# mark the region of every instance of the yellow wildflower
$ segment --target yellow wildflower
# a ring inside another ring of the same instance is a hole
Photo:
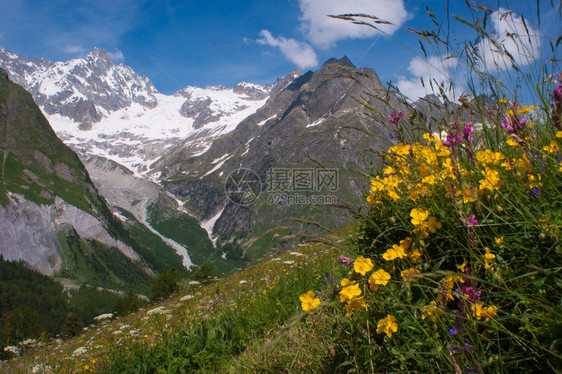
[[[423,306],[422,312],[423,310],[424,315],[422,315],[422,319],[426,319],[424,318],[429,317],[431,318],[432,322],[436,322],[438,316],[444,315],[444,311],[438,306],[436,301],[434,300],[428,305],[424,307]]]
[[[485,166],[493,164],[499,164],[505,157],[502,153],[498,152],[494,152],[488,149],[482,151],[476,152],[476,158],[479,163]]]
[[[435,185],[437,182],[435,176],[436,175],[428,175],[422,179],[422,183],[424,183],[430,185]]]
[[[402,258],[406,257],[406,255],[404,249],[401,245],[397,245],[395,244],[385,252],[382,257],[387,261],[391,261],[397,258]]]
[[[481,316],[485,318],[486,321],[490,321],[491,319],[497,315],[497,313],[498,307],[494,306],[488,306],[490,307],[482,308],[481,312]]]
[[[413,208],[410,213],[411,221],[414,226],[419,226],[423,224],[428,218],[430,214],[428,210]]]
[[[503,185],[503,181],[501,180],[500,175],[498,171],[492,169],[486,168],[486,169],[483,173],[485,177],[486,178],[479,181],[481,190],[489,190],[493,191],[493,190],[502,186]]]
[[[551,141],[551,142],[549,146],[545,146],[544,145],[543,150],[549,153],[558,153],[560,149],[559,148],[555,141]]]
[[[476,316],[477,319],[481,319],[482,315],[482,309],[483,303],[481,302],[477,302],[472,305],[471,304],[470,310],[472,314],[472,316]]]
[[[426,227],[429,229],[431,233],[435,233],[437,230],[442,228],[442,224],[436,219],[438,218],[431,216],[433,217],[429,217],[428,221],[425,223],[425,227]]]
[[[387,175],[388,174],[395,174],[396,172],[396,170],[391,166],[387,166],[387,167],[383,169],[383,174]]]
[[[405,251],[409,249],[412,243],[412,238],[408,237],[403,240],[400,241],[400,245]]]
[[[465,188],[461,191],[459,193],[460,197],[461,195],[463,199],[463,203],[467,204],[468,203],[472,202],[476,202],[476,193],[468,187],[466,185]]]
[[[506,142],[509,146],[515,147],[519,146],[519,143],[514,140],[514,139],[510,137]]]
[[[355,271],[356,272],[362,275],[364,275],[371,270],[372,270],[373,266],[372,260],[363,256],[359,256],[354,262],[353,267]]]
[[[406,155],[409,153],[410,149],[410,147],[409,146],[402,143],[400,143],[395,146],[390,148],[389,149],[389,153],[395,153],[399,155]]]
[[[378,290],[379,285],[386,286],[391,277],[389,273],[387,273],[384,269],[380,269],[378,270],[372,274],[368,281],[371,289],[374,291]]]
[[[401,276],[402,276],[404,281],[407,282],[412,281],[410,282],[415,282],[419,279],[417,278],[411,278],[414,276],[420,274],[420,271],[416,269],[412,268],[409,269],[401,271]]]
[[[412,261],[417,262],[421,261],[421,255],[420,251],[416,248],[414,248],[408,255]]]
[[[558,131],[556,134],[556,138],[562,138],[562,131]]]
[[[487,247],[485,247],[485,252],[484,256],[485,264],[485,269],[487,269],[491,267],[490,263],[496,258],[495,254],[491,253],[489,248]],[[492,269],[493,271],[493,266]]]
[[[321,304],[321,302],[317,297],[316,299],[316,294],[312,291],[308,291],[307,293],[300,295],[301,306],[304,311],[308,311],[308,310],[316,308],[317,306]]]
[[[524,114],[533,110],[537,109],[538,107],[539,106],[535,105],[529,107],[526,105],[525,104],[522,108],[517,111],[519,115],[520,114]]]
[[[447,291],[449,291],[453,289],[455,284],[455,282],[461,281],[462,279],[462,277],[458,276],[447,276],[445,279],[445,286]]]
[[[341,284],[343,288],[342,289],[339,293],[340,297],[340,300],[343,304],[346,300],[350,300],[361,295],[363,293],[362,292],[359,286],[356,282],[351,282],[349,279],[346,278],[342,279]]]
[[[391,339],[392,333],[397,332],[398,328],[398,325],[394,322],[396,321],[395,317],[389,314],[388,313],[387,317],[382,319],[378,321],[377,328],[377,333],[380,334],[385,333],[389,339],[390,337]]]
[[[348,313],[352,312],[353,310],[357,310],[364,309],[365,307],[364,297],[362,295],[361,297],[357,297],[353,299],[347,301],[346,305],[346,309]]]
[[[457,268],[462,272],[466,271],[465,270],[465,268],[468,262],[465,260],[461,265],[457,265]]]

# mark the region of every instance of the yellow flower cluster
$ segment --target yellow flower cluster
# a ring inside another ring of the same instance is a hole
[[[484,321],[489,321],[494,317],[497,315],[498,308],[496,306],[492,306],[484,307],[484,303],[480,302],[476,302],[471,306],[470,310],[472,314],[472,316],[477,318],[479,320],[483,318],[486,320]]]
[[[541,176],[533,173],[533,162],[528,158],[530,153],[521,147],[521,142],[527,141],[514,137],[508,137],[504,143],[511,147],[514,155],[510,157],[504,152],[510,147],[502,147],[499,152],[488,149],[476,151],[470,159],[471,164],[464,168],[462,162],[451,155],[450,149],[444,146],[439,138],[428,133],[423,136],[426,144],[416,143],[409,145],[401,143],[389,149],[385,157],[386,166],[382,174],[371,179],[371,189],[366,201],[371,205],[389,201],[406,200],[415,201],[439,194],[449,197],[457,196],[463,204],[476,202],[481,195],[499,190],[507,183],[502,175],[516,176],[523,179],[529,189],[542,187]],[[562,172],[561,146],[562,131],[558,131],[554,140],[541,149],[544,153],[558,160]],[[412,214],[412,224],[416,225],[427,218],[422,210]],[[431,227],[432,223],[430,219],[425,231]],[[524,112],[535,109],[523,107]],[[442,194],[444,188],[446,192]]]
[[[389,166],[383,170],[384,175],[373,178],[371,182],[371,193],[367,199],[370,204],[379,203],[384,195],[394,200],[399,200],[404,195],[413,200],[417,200],[423,197],[427,197],[432,194],[433,186],[444,183],[454,177],[449,149],[443,146],[441,142],[437,137],[426,133],[424,137],[427,141],[426,146],[418,143],[407,145],[402,143],[390,148],[386,156],[386,160]]]

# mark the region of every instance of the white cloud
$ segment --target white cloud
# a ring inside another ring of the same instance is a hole
[[[120,61],[124,60],[124,56],[121,50],[117,49],[113,52],[107,52],[111,60],[115,62],[116,61]]]
[[[85,54],[86,50],[83,46],[79,45],[70,45],[68,44],[63,47],[63,51],[66,53],[79,56],[80,57]]]
[[[316,66],[318,63],[316,54],[310,45],[306,43],[300,42],[293,39],[288,39],[281,36],[277,37],[273,37],[271,33],[267,30],[263,30],[258,34],[262,37],[256,41],[263,45],[268,45],[279,48],[280,50],[286,58],[297,65],[300,69],[304,69]]]
[[[409,17],[402,0],[299,0],[301,12],[301,25],[311,42],[321,48],[329,48],[339,40],[371,37],[379,33],[376,29],[363,25],[357,25],[347,21],[328,17],[328,15],[338,15],[354,13],[371,15],[398,25],[403,24]],[[377,25],[383,32],[391,34],[397,29],[394,25]]]
[[[494,30],[492,35],[493,39],[507,51],[511,55],[518,66],[525,66],[530,64],[536,59],[540,58],[541,42],[540,32],[532,27],[525,20],[526,28],[522,20],[521,16],[502,8],[493,12],[491,18]],[[503,53],[498,52],[498,48],[488,39],[484,39],[479,43],[478,47],[485,66],[489,71],[504,70],[508,70],[512,68],[512,61]]]
[[[396,85],[402,93],[410,99],[414,101],[429,94],[439,94],[438,85],[443,85],[445,91],[450,99],[454,99],[454,93],[449,89],[452,72],[456,63],[454,58],[445,59],[435,56],[431,56],[426,60],[418,56],[412,59],[409,64],[408,69],[413,78],[400,77]],[[422,79],[424,83],[421,83]]]

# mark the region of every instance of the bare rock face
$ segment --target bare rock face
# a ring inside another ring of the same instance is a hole
[[[4,207],[0,206],[0,242],[3,248],[1,252],[5,260],[23,260],[32,267],[45,274],[50,275],[61,269],[61,259],[56,249],[57,233],[55,222],[52,218],[53,208],[46,206],[39,206],[26,200],[15,197],[15,203]]]
[[[86,161],[85,165],[92,179],[101,193],[108,201],[112,205],[124,209],[132,214],[141,222],[146,221],[146,214],[147,207],[154,203],[158,199],[159,193],[159,186],[155,183],[142,178],[137,177],[128,169],[113,161],[95,155]]]
[[[312,204],[292,205],[268,202],[267,180],[269,171],[276,168],[287,170],[329,168],[339,171],[339,185],[337,191],[327,191],[339,202],[348,202],[350,197],[361,199],[362,194],[368,187],[368,181],[357,178],[356,170],[366,170],[369,166],[364,154],[375,155],[386,150],[394,141],[392,132],[383,123],[393,110],[406,111],[396,97],[388,93],[372,69],[357,69],[345,58],[328,60],[318,71],[294,75],[288,79],[278,81],[265,105],[246,118],[231,132],[215,140],[204,153],[193,156],[188,147],[176,147],[153,164],[154,170],[161,170],[167,177],[166,188],[177,197],[204,222],[213,220],[212,236],[218,246],[236,253],[246,252],[235,247],[258,237],[271,227],[290,227],[291,235],[300,235],[304,229],[302,224],[291,222],[290,217],[314,217],[310,220],[334,228],[344,223],[348,217],[345,212],[327,205]],[[255,172],[262,182],[262,196],[254,204],[242,206],[229,201],[224,192],[224,182],[227,176],[239,168],[246,168]],[[381,120],[374,120],[356,98],[363,98],[381,114]],[[253,91],[238,87],[241,92],[251,95]],[[370,95],[364,93],[369,89]]]
[[[0,252],[5,259],[14,261],[21,260],[46,275],[51,275],[60,270],[63,264],[58,249],[58,232],[72,227],[84,239],[92,239],[112,247],[116,247],[129,258],[135,261],[140,260],[137,254],[126,244],[111,237],[100,221],[95,217],[67,203],[56,197],[54,205],[39,205],[26,199],[22,196],[17,194],[11,194],[10,203],[5,206],[0,206],[0,242],[3,248]]]

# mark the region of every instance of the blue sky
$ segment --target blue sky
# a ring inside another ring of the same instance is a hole
[[[188,85],[200,86],[217,85],[233,86],[240,81],[268,84],[298,67],[303,71],[314,70],[329,58],[347,55],[357,67],[373,67],[384,82],[391,81],[414,95],[420,92],[419,76],[435,76],[437,67],[444,60],[428,50],[428,59],[436,69],[429,68],[418,56],[422,54],[417,40],[413,34],[401,28],[383,26],[388,35],[382,35],[372,28],[328,18],[326,14],[365,13],[387,19],[400,26],[421,29],[436,29],[425,9],[426,5],[454,34],[456,42],[472,37],[468,29],[456,21],[446,22],[447,0],[209,0],[205,1],[137,0],[0,0],[0,44],[23,57],[44,57],[54,61],[61,61],[84,56],[95,46],[105,49],[110,53],[114,62],[128,64],[138,73],[148,76],[162,93],[170,94]],[[558,12],[550,7],[550,1],[478,1],[490,8],[514,11],[515,24],[523,15],[535,46],[527,45],[525,49],[536,54],[545,49],[549,41],[555,43],[560,31]],[[499,33],[506,31],[527,33],[516,25],[510,28],[502,12],[488,24]],[[471,19],[463,0],[449,0],[449,13]],[[540,29],[544,31],[538,37],[537,10],[541,17]],[[445,68],[450,69],[454,63],[446,62]],[[516,44],[511,52],[521,50]],[[491,46],[482,43],[482,50]]]

